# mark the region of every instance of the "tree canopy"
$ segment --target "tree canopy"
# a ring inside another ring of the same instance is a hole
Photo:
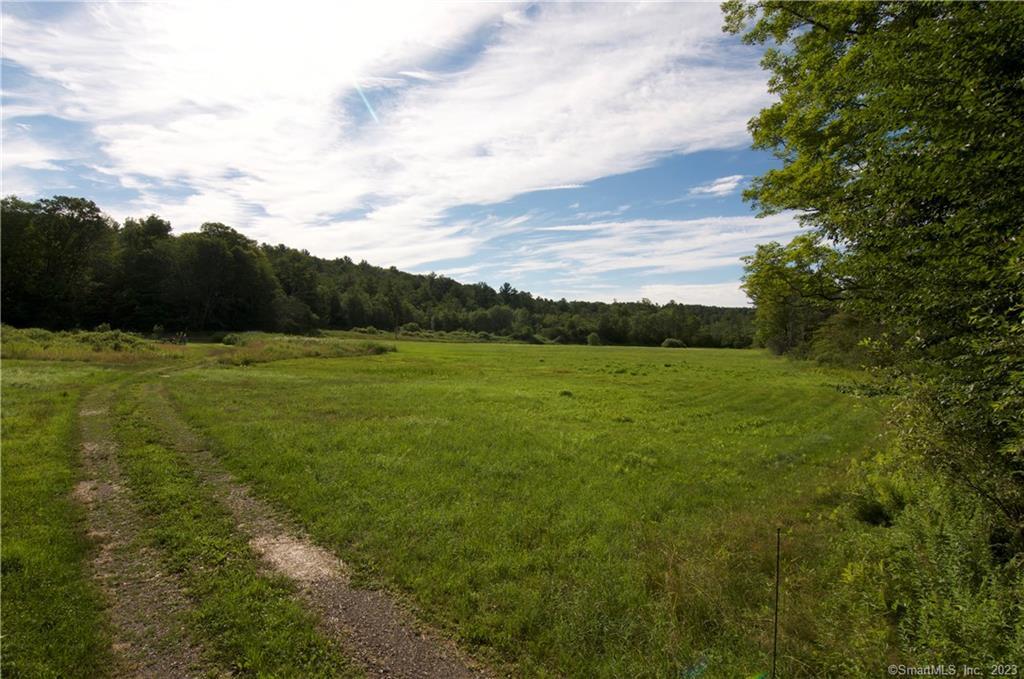
[[[327,260],[284,245],[259,244],[220,222],[203,224],[199,231],[175,236],[169,223],[155,215],[118,224],[105,216],[93,202],[80,198],[58,197],[29,203],[10,196],[2,201],[2,237],[3,321],[15,325],[61,329],[109,324],[118,328],[148,332],[158,325],[166,330],[215,331],[256,329],[303,333],[323,328],[394,330],[404,326],[440,331],[464,331],[514,337],[521,340],[584,343],[596,332],[603,343],[657,345],[668,337],[679,337],[690,346],[745,347],[752,343],[752,309],[675,304],[658,305],[650,302],[608,303],[543,299],[506,283],[496,290],[484,283],[464,284],[436,274],[417,275],[343,258]]]
[[[907,470],[923,459],[929,474],[940,472],[940,488],[957,490],[935,509],[948,522],[974,498],[986,514],[994,564],[1024,550],[1024,210],[1024,4],[991,2],[791,2],[771,0],[748,4],[732,0],[723,4],[726,31],[743,34],[745,42],[765,45],[763,63],[777,100],[749,123],[755,147],[773,152],[782,165],[755,179],[745,196],[765,214],[794,209],[809,232],[788,245],[766,244],[747,263],[746,289],[757,303],[757,334],[781,351],[797,350],[836,313],[858,320],[861,338],[891,359],[893,383],[902,394],[898,446]],[[920,619],[901,628],[906,638],[922,644],[937,633]],[[918,614],[930,605],[920,597],[941,595],[922,590],[906,595]],[[991,649],[1012,635],[993,639]]]

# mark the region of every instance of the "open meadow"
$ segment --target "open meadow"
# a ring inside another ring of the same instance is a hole
[[[235,347],[200,345],[118,361],[4,360],[4,667],[15,676],[91,676],[103,670],[110,637],[126,624],[108,602],[117,590],[97,572],[93,518],[107,488],[124,502],[134,538],[119,547],[129,555],[143,549],[184,594],[163,635],[196,648],[194,666],[246,674],[339,676],[367,670],[326,633],[292,581],[266,569],[268,556],[249,540],[222,484],[236,483],[346,565],[354,587],[387,592],[403,610],[456,644],[478,667],[519,676],[755,676],[770,666],[775,527],[784,528],[780,666],[791,676],[814,673],[805,663],[819,642],[815,608],[828,587],[830,515],[845,497],[849,463],[880,444],[879,399],[850,394],[854,374],[823,370],[756,351],[396,342],[384,344],[334,339],[288,340],[258,335]],[[104,464],[117,463],[117,479],[102,479]],[[105,444],[114,460],[93,456]],[[249,351],[246,361],[234,360],[230,351]]]
[[[702,2],[438,3],[5,2],[1,6],[4,98],[0,222],[0,501],[0,678],[56,678],[787,679],[930,675],[1021,676],[1024,661],[1024,2],[733,0]]]

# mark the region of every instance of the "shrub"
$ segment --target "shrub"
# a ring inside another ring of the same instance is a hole
[[[224,334],[220,341],[223,344],[232,346],[244,344],[244,339],[240,335],[233,333],[227,333],[229,334]]]
[[[666,348],[685,348],[686,345],[681,340],[674,338],[667,338],[661,343],[661,347]]]
[[[401,332],[410,333],[417,333],[421,332],[422,328],[418,323],[414,322],[410,322],[401,326],[400,329]]]
[[[512,339],[530,344],[543,344],[544,340],[536,335],[527,331],[518,332],[511,335]]]
[[[599,335],[595,332],[591,332],[587,337],[587,344],[590,346],[597,346],[601,345],[601,341]]]

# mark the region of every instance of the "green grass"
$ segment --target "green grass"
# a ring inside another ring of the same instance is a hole
[[[400,591],[426,616],[484,654],[516,665],[523,676],[676,676],[705,665],[705,676],[740,676],[768,669],[775,526],[786,528],[782,667],[787,677],[814,674],[815,603],[831,584],[821,566],[832,524],[823,518],[838,504],[848,460],[872,446],[879,429],[877,407],[835,388],[844,376],[750,351],[405,343],[393,354],[328,361],[283,361],[246,368],[220,367],[178,371],[165,380],[187,417],[203,429],[229,468],[302,522],[319,541],[337,550],[364,580]]]
[[[314,628],[314,618],[292,598],[293,588],[284,578],[265,573],[258,556],[254,554],[228,514],[158,427],[145,385],[135,384],[116,407],[116,430],[122,445],[121,461],[132,490],[148,522],[142,533],[161,553],[170,571],[180,574],[195,607],[193,617],[199,638],[209,646],[217,660],[236,675],[326,677],[359,675]]]
[[[85,537],[82,510],[69,498],[77,473],[76,423],[78,402],[83,389],[105,378],[108,372],[101,367],[3,362],[2,455],[3,499],[2,526],[2,589],[3,676],[8,677],[100,677],[108,660],[109,636],[102,610],[103,602],[86,569],[89,545]]]
[[[116,412],[123,470],[147,520],[143,536],[161,549],[166,565],[180,573],[196,605],[194,630],[223,664],[248,674],[335,674],[351,670],[312,629],[312,619],[295,604],[286,581],[264,575],[246,542],[154,420],[159,416],[129,353],[176,369],[146,374],[167,387],[184,414],[207,435],[228,467],[346,559],[362,582],[395,590],[423,616],[497,664],[510,663],[521,676],[680,676],[703,666],[705,677],[749,676],[769,668],[775,526],[784,526],[781,668],[785,676],[814,676],[822,667],[815,658],[843,656],[842,635],[821,630],[820,607],[842,564],[830,552],[830,534],[843,524],[829,519],[848,489],[848,460],[878,445],[880,399],[857,397],[844,385],[850,376],[747,351],[399,342],[397,354],[350,341],[246,335],[242,345],[189,345],[177,361],[144,347],[122,352],[103,345],[81,364],[58,342],[40,350],[54,362],[4,360],[3,671],[12,676],[90,676],[104,673],[109,641],[100,601],[82,565],[88,554],[80,510],[68,497],[76,475],[75,417],[81,391],[95,383],[134,374],[133,385]],[[4,328],[4,356],[12,331]]]

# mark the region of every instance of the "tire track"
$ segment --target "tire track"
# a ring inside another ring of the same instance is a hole
[[[147,403],[151,403],[154,418],[178,450],[186,454],[195,471],[230,511],[240,531],[247,536],[252,547],[271,568],[294,581],[305,605],[319,616],[323,630],[336,639],[347,654],[364,665],[370,675],[414,679],[433,678],[454,679],[491,677],[488,670],[470,659],[450,640],[422,625],[385,593],[352,587],[347,566],[331,552],[315,544],[299,530],[278,518],[275,512],[227,473],[202,440],[177,413],[162,387],[147,384]]]
[[[202,649],[191,639],[184,622],[189,604],[177,579],[159,567],[159,556],[140,540],[141,518],[133,506],[123,482],[110,418],[115,386],[96,387],[84,397],[79,410],[80,458],[85,478],[76,485],[72,496],[86,508],[88,534],[97,546],[90,564],[92,574],[98,581],[108,603],[108,616],[113,626],[115,667],[111,668],[111,675],[130,677],[204,677],[224,675],[204,659]]]

